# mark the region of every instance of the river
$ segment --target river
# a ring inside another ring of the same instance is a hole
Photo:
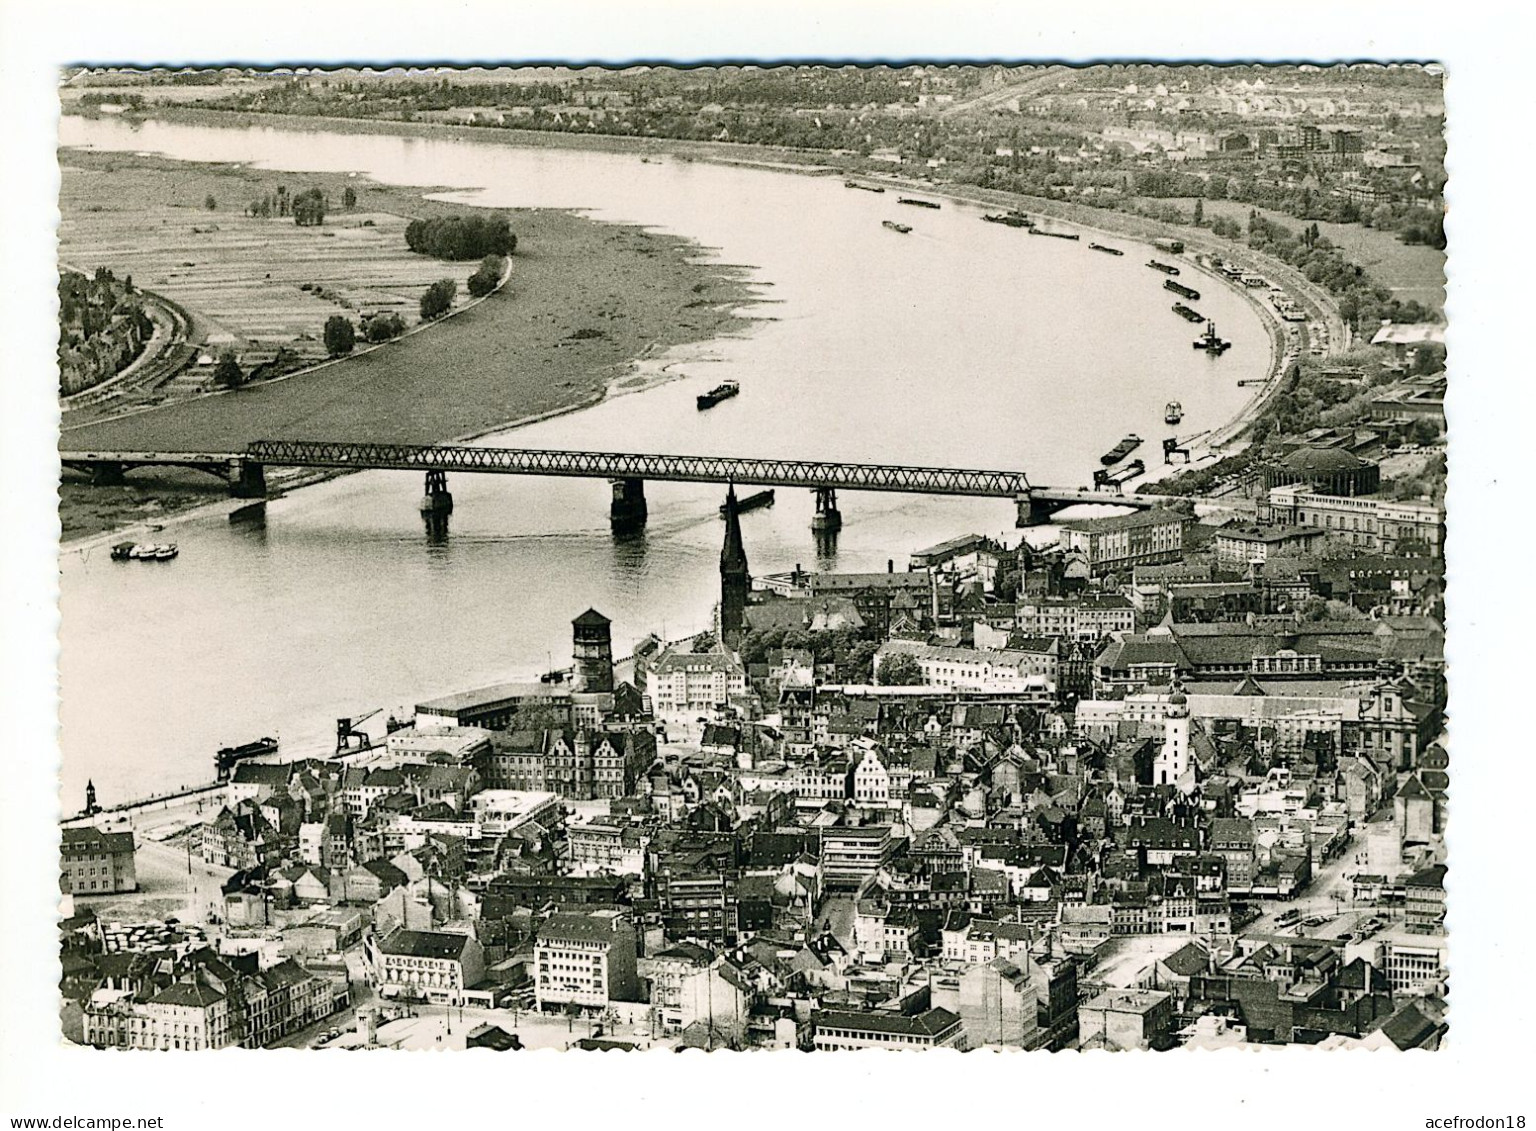
[[[1116,237],[1126,256],[1109,257],[1086,246],[980,222],[981,209],[946,202],[939,212],[897,205],[895,195],[848,191],[838,179],[601,152],[299,129],[215,127],[64,117],[60,143],[194,160],[241,162],[284,171],[354,171],[388,184],[442,186],[467,203],[505,207],[567,207],[692,238],[723,262],[750,265],[763,294],[752,333],[676,350],[663,359],[686,378],[503,434],[514,445],[1021,468],[1038,484],[1084,485],[1103,452],[1128,431],[1146,438],[1140,457],[1157,462],[1166,401],[1184,403],[1183,435],[1223,425],[1250,397],[1236,382],[1266,375],[1270,343],[1261,319],[1234,290],[1206,281],[1200,306],[1234,345],[1219,361],[1191,349],[1195,328],[1171,314],[1162,275],[1143,266],[1149,249]],[[273,733],[292,754],[328,749],[334,720],[569,663],[570,619],[591,605],[613,618],[616,651],[654,630],[677,636],[706,627],[717,590],[721,490],[712,486],[648,483],[650,521],[642,537],[616,541],[609,531],[605,482],[456,475],[451,534],[445,545],[428,545],[417,510],[420,476],[382,471],[345,477],[269,502],[264,523],[242,525],[211,515],[175,527],[182,554],[172,565],[121,566],[100,548],[61,556],[61,706],[64,809],[77,808],[89,777],[106,804],[208,778],[215,748]],[[818,559],[810,532],[810,493],[779,489],[775,506],[742,518],[754,573],[817,564],[845,569],[902,568],[909,551],[967,531],[1017,538],[1010,502],[843,493],[844,526],[833,557]],[[728,377],[741,382],[741,396],[698,413],[695,394]],[[884,218],[912,225],[905,237],[880,226]]]

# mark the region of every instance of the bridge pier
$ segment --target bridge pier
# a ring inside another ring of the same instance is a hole
[[[92,486],[105,486],[120,485],[125,482],[125,465],[121,463],[111,462],[92,463],[89,470],[90,479]]]
[[[425,493],[418,507],[423,514],[451,514],[453,509],[453,498],[447,487],[446,472],[441,470],[430,470],[425,473]]]
[[[613,491],[610,512],[611,529],[616,532],[627,532],[644,527],[647,517],[647,506],[644,490],[644,480],[637,478],[618,478],[611,481]]]
[[[231,495],[237,498],[265,498],[268,493],[263,464],[244,458],[231,461],[229,476]]]
[[[1050,522],[1058,506],[1035,497],[1031,494],[1025,493],[1016,496],[1017,515],[1016,528],[1026,528],[1046,524]]]
[[[841,529],[842,523],[841,513],[837,506],[836,491],[834,487],[815,487],[814,491],[815,497],[815,512],[812,523],[812,532],[819,534],[831,534]]]

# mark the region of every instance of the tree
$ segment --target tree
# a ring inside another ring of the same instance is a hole
[[[423,294],[420,303],[420,315],[423,320],[431,320],[442,316],[451,309],[457,290],[457,284],[452,279],[443,279],[430,285]]]
[[[349,211],[353,210],[356,206],[357,200],[357,195],[355,189],[349,185],[345,187],[343,194],[343,204],[345,209]]]
[[[377,315],[365,321],[363,325],[363,335],[368,342],[375,343],[387,341],[404,333],[406,328],[405,322],[399,314],[391,312]]]
[[[505,269],[505,261],[501,256],[489,255],[483,259],[479,268],[468,278],[468,290],[471,297],[479,298],[492,293],[500,281]]]
[[[292,199],[290,207],[296,226],[321,226],[324,222],[326,207],[324,195],[318,187],[297,194]]]
[[[878,681],[881,685],[892,686],[914,686],[923,684],[925,680],[916,658],[907,653],[900,652],[887,655],[878,665]]]
[[[214,371],[214,380],[222,387],[232,389],[240,387],[245,381],[246,377],[239,364],[237,357],[233,351],[225,351],[220,357]]]
[[[323,335],[326,348],[330,357],[338,357],[352,352],[356,341],[356,334],[352,322],[343,315],[338,314],[330,317],[325,324]]]
[[[217,202],[215,196],[210,193],[205,198],[204,206],[207,211],[214,211],[217,209]]]
[[[1203,198],[1197,198],[1195,201],[1193,217],[1193,223],[1197,226],[1202,226],[1204,222],[1204,213]]]

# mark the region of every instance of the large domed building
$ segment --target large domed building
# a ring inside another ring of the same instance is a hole
[[[1361,458],[1339,448],[1327,447],[1300,447],[1264,468],[1265,489],[1293,484],[1308,484],[1318,493],[1345,497],[1374,494],[1380,487],[1380,468],[1378,464]]]

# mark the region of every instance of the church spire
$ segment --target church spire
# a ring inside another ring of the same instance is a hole
[[[750,582],[747,559],[740,526],[737,499],[732,482],[728,487],[725,505],[725,532],[720,558],[721,591],[719,637],[722,644],[731,649],[738,648],[745,629],[745,610]]]

